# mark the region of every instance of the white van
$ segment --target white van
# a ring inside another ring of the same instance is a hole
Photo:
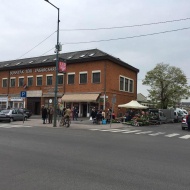
[[[184,115],[182,111],[176,109],[175,111],[174,109],[174,122],[181,122],[185,116]]]

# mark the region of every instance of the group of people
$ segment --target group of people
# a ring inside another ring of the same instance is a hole
[[[48,108],[46,108],[43,104],[42,108],[41,113],[42,111],[42,116],[43,124],[47,123],[51,124],[52,122],[53,114],[54,112],[52,107]]]
[[[105,110],[101,110],[100,108],[100,110],[93,108],[91,112],[91,115],[90,115],[92,119],[93,123],[95,123],[99,124],[103,121],[101,120],[106,120],[106,123],[109,123],[111,118],[114,119],[115,119],[115,115],[111,108],[107,110],[107,113]]]

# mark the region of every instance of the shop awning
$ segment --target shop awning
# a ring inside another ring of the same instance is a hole
[[[89,93],[83,94],[83,93],[81,94],[66,94],[62,97],[62,101],[67,102],[96,102],[100,94],[98,93],[90,94],[92,93],[87,94]]]

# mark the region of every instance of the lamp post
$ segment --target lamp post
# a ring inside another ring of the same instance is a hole
[[[55,6],[55,5],[50,2],[48,1],[50,0],[44,0],[47,2],[57,9],[58,10],[58,14],[57,29],[57,37],[56,52],[56,66],[55,81],[55,86],[54,97],[55,95],[54,100],[54,118],[53,127],[56,127],[57,125],[57,99],[58,83],[58,69],[59,53],[60,49],[59,40],[59,21],[60,23],[59,16],[59,8]]]

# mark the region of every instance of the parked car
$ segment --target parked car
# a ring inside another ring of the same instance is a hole
[[[186,118],[183,118],[181,125],[183,131],[184,130],[188,128],[188,126],[186,120]]]
[[[11,121],[22,120],[20,121],[24,120],[22,119],[27,120],[27,116],[24,112],[24,114],[18,110],[14,109],[9,109],[11,110],[2,110],[0,113],[0,121],[6,121],[13,122]]]
[[[17,109],[22,113],[24,112],[27,116],[27,118],[30,118],[32,115],[32,111],[25,108],[19,108],[21,109]]]

